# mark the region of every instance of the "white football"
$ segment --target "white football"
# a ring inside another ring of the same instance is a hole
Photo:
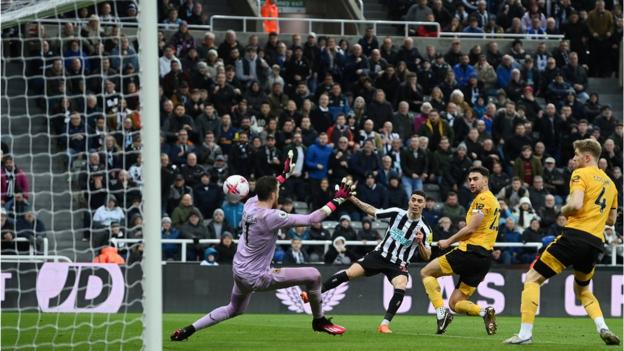
[[[243,176],[237,175],[232,175],[226,179],[223,185],[223,190],[226,195],[229,194],[240,196],[242,198],[246,197],[249,192],[249,184],[247,180]]]

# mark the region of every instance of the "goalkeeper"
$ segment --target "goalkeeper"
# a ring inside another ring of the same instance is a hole
[[[242,231],[233,263],[234,284],[229,304],[215,309],[189,326],[176,330],[170,337],[172,341],[183,341],[197,331],[242,314],[248,305],[253,291],[269,291],[303,284],[309,292],[313,317],[312,326],[313,330],[334,335],[345,333],[345,328],[335,324],[325,317],[322,310],[321,293],[321,276],[318,270],[311,267],[274,269],[270,267],[276,244],[276,231],[282,228],[309,225],[320,222],[329,215],[353,193],[354,186],[349,182],[344,182],[339,186],[334,198],[319,210],[307,215],[292,215],[276,209],[279,197],[279,184],[283,184],[293,171],[293,153],[289,152],[289,157],[285,162],[283,174],[275,178],[269,176],[261,177],[256,184],[256,195],[246,202],[241,223]]]

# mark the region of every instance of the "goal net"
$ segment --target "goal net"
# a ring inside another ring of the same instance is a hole
[[[0,4],[2,32],[1,82],[2,206],[2,242],[0,288],[1,311],[1,349],[60,350],[141,349],[143,345],[143,242],[142,159],[139,44],[137,16],[139,7],[136,1],[66,0],[2,0]],[[136,238],[134,243],[117,244],[115,238]]]

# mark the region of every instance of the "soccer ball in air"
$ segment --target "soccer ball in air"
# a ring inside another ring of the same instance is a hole
[[[223,185],[223,190],[226,195],[229,194],[237,196],[243,198],[247,196],[249,192],[249,184],[247,180],[243,176],[237,175],[232,175],[226,179]]]

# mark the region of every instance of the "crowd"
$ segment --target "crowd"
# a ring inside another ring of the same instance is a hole
[[[545,1],[525,0],[381,0],[388,6],[388,16],[394,20],[429,22],[437,22],[443,32],[482,33],[505,33],[519,35],[532,39],[538,39],[546,35],[564,35],[570,42],[571,50],[579,55],[580,63],[590,65],[590,74],[597,76],[609,76],[618,70],[620,44],[622,40],[623,10],[621,2],[610,0],[603,1],[589,0],[572,1],[568,0]],[[414,34],[421,36],[436,36],[435,29],[427,29],[428,25],[414,28]]]
[[[509,49],[494,40],[466,49],[459,40],[453,40],[449,48],[430,45],[421,53],[410,36],[398,43],[392,37],[378,38],[371,28],[356,42],[313,34],[250,36],[242,43],[233,30],[220,37],[208,31],[197,41],[189,32],[187,20],[173,20],[195,2],[190,0],[176,8],[176,1],[160,1],[167,14],[162,21],[177,26],[177,30],[159,32],[160,116],[141,116],[138,112],[138,47],[135,38],[101,16],[105,3],[81,17],[89,19],[83,26],[66,23],[59,37],[47,37],[44,26],[30,25],[25,39],[29,90],[42,96],[42,107],[49,111],[49,126],[57,147],[67,154],[67,168],[73,172],[76,192],[85,195],[84,240],[97,247],[109,244],[110,238],[142,238],[141,189],[143,183],[140,129],[142,123],[161,123],[162,239],[191,238],[186,257],[209,265],[232,262],[244,204],[236,197],[224,196],[221,187],[228,175],[239,174],[249,179],[252,197],[256,178],[280,173],[285,156],[291,149],[296,155],[295,172],[280,193],[282,210],[295,213],[295,202],[305,202],[312,211],[332,198],[333,185],[345,176],[357,181],[359,198],[376,207],[405,207],[412,190],[424,189],[428,194],[425,218],[434,229],[434,240],[444,239],[466,224],[463,218],[472,198],[464,177],[471,166],[482,165],[491,170],[490,188],[502,205],[499,242],[549,242],[566,223],[559,210],[567,195],[570,176],[574,168],[572,141],[593,137],[604,146],[599,166],[617,183],[621,205],[623,125],[593,91],[587,79],[596,66],[582,61],[585,54],[575,51],[575,38],[564,39],[553,47],[541,41],[534,52],[525,51],[521,40],[515,40]],[[366,216],[352,205],[343,206],[333,219],[338,223],[332,232],[319,225],[279,233],[280,238],[293,240],[291,246],[278,248],[276,262],[299,263],[314,261],[346,264],[362,256],[366,248],[344,245],[349,240],[377,241],[380,233]],[[21,188],[27,200],[29,194],[7,152],[3,149],[2,198],[8,213],[21,214],[7,206]],[[531,262],[535,249],[496,249],[494,260],[507,264]],[[141,258],[142,244],[107,249],[105,256],[131,261]],[[607,228],[609,244],[622,242],[622,215],[615,228]],[[301,239],[333,240],[328,253],[318,246],[301,247]],[[180,245],[163,244],[164,259],[180,259]],[[199,244],[198,239],[220,239],[219,245]]]

